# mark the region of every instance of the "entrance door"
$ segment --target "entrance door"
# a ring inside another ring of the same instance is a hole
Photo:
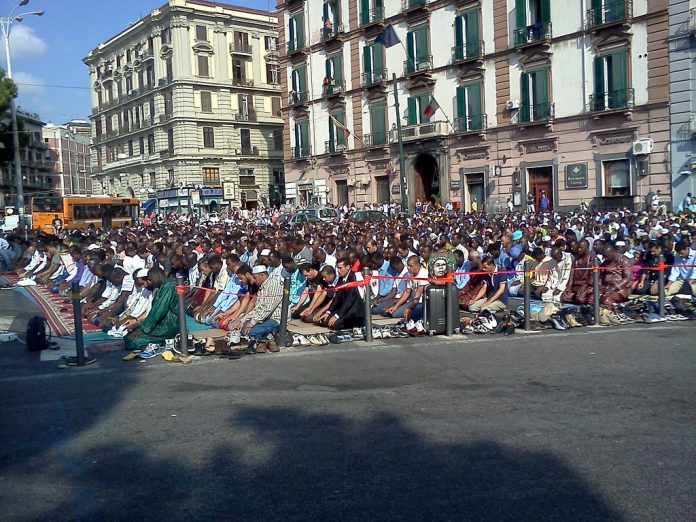
[[[483,211],[483,206],[485,203],[484,180],[483,173],[479,174],[467,174],[466,176],[467,192],[466,210],[471,212],[476,211]]]
[[[440,199],[440,189],[439,168],[436,160],[430,153],[421,153],[415,159],[413,163],[414,175],[414,201],[419,199],[422,203],[431,202]]]
[[[540,203],[543,194],[548,198],[548,206],[547,211],[553,211],[553,193],[552,189],[553,185],[553,169],[550,165],[549,167],[528,168],[529,180],[529,190],[533,195],[535,199],[535,207],[537,212],[541,211]]]
[[[388,203],[390,199],[389,188],[389,180],[388,176],[380,176],[375,178],[376,184],[376,203],[381,204]]]
[[[348,191],[347,180],[336,180],[336,204],[341,205],[348,205]]]

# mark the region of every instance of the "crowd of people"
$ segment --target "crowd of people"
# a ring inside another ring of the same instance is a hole
[[[365,295],[370,292],[373,315],[396,318],[403,324],[390,334],[424,335],[423,303],[429,275],[427,267],[434,253],[450,252],[454,259],[454,277],[460,309],[465,312],[462,327],[481,314],[505,316],[515,309],[510,300],[522,295],[525,262],[532,271],[532,294],[550,314],[567,306],[582,307],[594,301],[592,266],[600,265],[599,299],[602,307],[600,324],[620,324],[625,317],[621,308],[631,295],[656,296],[658,292],[658,265],[667,264],[666,295],[691,303],[696,293],[696,218],[689,210],[679,214],[652,209],[643,211],[509,212],[496,215],[458,212],[435,205],[425,213],[422,206],[412,216],[388,210],[386,219],[362,223],[345,219],[347,212],[330,221],[289,226],[274,224],[272,212],[233,213],[216,223],[168,217],[116,230],[64,230],[60,236],[39,236],[29,241],[13,236],[0,240],[0,269],[15,271],[21,278],[17,285],[46,285],[54,293],[66,295],[73,282],[78,282],[84,318],[115,337],[123,337],[126,348],[140,354],[160,353],[178,331],[177,275],[184,277],[186,313],[200,323],[229,332],[227,341],[250,353],[279,351],[277,333],[281,322],[284,278],[290,280],[289,318],[338,331],[360,330],[365,324]],[[193,354],[214,353],[221,348],[208,344],[190,347]],[[361,285],[365,273],[381,276]],[[314,341],[323,342],[327,337],[319,333]]]

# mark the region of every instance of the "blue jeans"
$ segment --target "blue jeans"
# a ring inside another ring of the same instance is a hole
[[[385,316],[385,311],[394,304],[396,303],[397,299],[393,298],[384,301],[372,307],[372,313]]]
[[[269,334],[275,330],[279,327],[279,323],[272,319],[268,319],[260,323],[254,325],[251,329],[248,334],[249,339],[257,340],[264,337]]]
[[[409,319],[414,320],[412,321],[417,321],[422,319],[424,315],[424,308],[422,304],[419,303],[414,306],[410,312]]]

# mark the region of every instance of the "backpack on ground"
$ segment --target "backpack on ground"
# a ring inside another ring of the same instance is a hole
[[[49,331],[50,329],[44,317],[38,315],[31,318],[27,324],[26,339],[27,347],[29,351],[41,351],[48,348],[51,336]]]

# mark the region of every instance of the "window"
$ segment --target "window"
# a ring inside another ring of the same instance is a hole
[[[147,151],[150,155],[154,154],[155,150],[155,138],[154,134],[149,134],[147,137]]]
[[[147,85],[148,89],[152,89],[154,85],[155,81],[154,67],[150,66],[148,66],[146,72],[147,81]]]
[[[406,74],[413,73],[421,70],[430,68],[432,60],[429,54],[428,37],[429,29],[426,25],[413,29],[407,36],[407,60],[405,66],[405,70]]]
[[[253,169],[240,169],[239,181],[240,185],[251,186],[256,185],[256,182]]]
[[[206,148],[215,148],[214,139],[214,131],[213,127],[203,127],[203,146]]]
[[[233,83],[236,85],[242,85],[246,84],[246,64],[240,59],[233,59],[232,63],[233,71]]]
[[[309,156],[310,152],[309,129],[308,120],[299,120],[295,122],[294,135],[295,144],[292,151],[293,158],[300,158]]]
[[[426,108],[430,101],[431,95],[427,92],[423,93],[415,94],[408,99],[407,116],[407,125],[414,125],[426,123],[430,122],[430,118],[424,113]]]
[[[172,114],[173,106],[173,102],[172,95],[171,91],[167,91],[163,93],[164,110],[165,114],[166,115],[170,115]]]
[[[264,46],[267,51],[273,51],[278,50],[278,38],[273,36],[264,36]]]
[[[515,0],[515,12],[516,28],[514,34],[514,44],[519,45],[540,40],[550,36],[550,0]]]
[[[291,52],[302,48],[305,46],[304,39],[304,16],[302,12],[290,17],[288,29],[288,50]]]
[[[272,96],[274,97],[271,97],[271,107],[272,115],[276,117],[280,117],[281,115],[281,104],[280,97],[276,96]]]
[[[272,64],[266,63],[266,83],[273,85],[279,85],[279,72],[280,72],[278,64]]]
[[[631,192],[631,177],[629,160],[620,160],[616,161],[606,161],[602,162],[604,181],[604,196],[609,197],[630,196]]]
[[[149,175],[149,180],[150,188],[152,188],[154,189],[156,185],[156,173],[154,172],[150,172]]]
[[[129,93],[134,89],[133,84],[133,77],[131,76],[127,76],[125,79],[127,93]]]
[[[284,175],[283,170],[275,169],[273,169],[272,175],[274,184],[283,184],[284,182]]]
[[[291,76],[291,87],[295,97],[293,100],[291,95],[291,104],[296,103],[302,103],[307,101],[308,97],[306,74],[306,68],[302,66],[293,70]]]
[[[323,5],[322,20],[322,35],[326,38],[338,34],[338,29],[341,22],[340,19],[340,3],[332,0],[325,0]]]
[[[627,56],[626,49],[594,58],[594,92],[590,105],[592,110],[596,111],[626,108],[633,104],[632,91],[628,90],[627,67]]]
[[[468,132],[474,130],[481,130],[484,126],[484,116],[482,115],[481,82],[474,82],[463,86],[457,87],[456,104],[456,116],[454,121],[454,125],[457,132]]]
[[[219,185],[220,181],[219,174],[219,168],[203,168],[202,171],[203,183],[206,185]]]
[[[327,58],[325,65],[325,72],[326,76],[329,80],[329,84],[325,88],[325,94],[331,94],[335,87],[341,86],[343,82],[343,71],[342,54],[338,53]]]
[[[478,9],[470,9],[455,18],[455,45],[453,53],[453,61],[461,60],[481,55],[481,46],[479,34],[479,16]]]
[[[170,154],[174,154],[174,132],[173,128],[171,128],[167,130],[167,139],[168,149],[167,149]]]
[[[552,118],[552,104],[549,103],[548,96],[549,77],[548,68],[544,68],[521,74],[521,99],[519,116],[520,122],[530,122]]]
[[[166,68],[166,78],[169,82],[173,79],[173,61],[171,56],[170,56],[166,58],[165,66]]]
[[[240,129],[240,134],[242,153],[245,154],[250,154],[252,149],[251,138],[251,134],[249,129]]]
[[[345,112],[339,110],[338,112],[332,113],[329,122],[329,139],[327,148],[327,152],[335,152],[346,148],[347,144],[347,140],[346,131],[340,127],[345,127]],[[338,122],[338,126],[337,126],[336,122]]]
[[[211,113],[212,111],[212,95],[210,91],[200,91],[201,101],[201,108],[202,112],[206,112]]]
[[[171,29],[168,27],[162,29],[160,36],[161,36],[161,43],[162,45],[166,45],[171,44]]]
[[[627,14],[627,8],[628,2],[621,0],[591,0],[590,4],[591,8],[588,12],[588,25],[593,26],[597,26],[626,18]]]
[[[139,153],[140,155],[144,155],[146,153],[145,148],[145,139],[142,135],[140,138],[139,136]]]
[[[95,133],[97,137],[101,137],[103,130],[101,117],[100,119],[95,120]]]
[[[279,151],[283,149],[283,133],[282,129],[276,129],[275,131],[274,129],[272,136],[273,150]]]
[[[384,67],[384,49],[382,45],[378,43],[363,47],[363,84],[368,85],[386,80],[386,70]]]
[[[234,49],[239,52],[247,53],[251,53],[251,49],[248,38],[248,33],[235,31],[234,34]]]
[[[377,21],[382,20],[384,16],[383,0],[360,0],[360,25],[363,25]]]
[[[209,57],[203,54],[199,54],[197,57],[199,77],[209,77]]]
[[[255,112],[253,102],[253,95],[244,93],[240,93],[238,96],[238,100],[239,114],[243,120],[247,120],[251,119],[255,116]]]
[[[207,35],[207,30],[206,26],[202,25],[196,25],[196,40],[201,41],[206,41],[208,40]]]
[[[133,157],[134,155],[134,146],[133,141],[132,139],[128,141],[128,155],[129,157]]]
[[[387,142],[386,121],[386,107],[384,102],[379,102],[370,106],[370,113],[371,133],[368,145],[382,145]]]

